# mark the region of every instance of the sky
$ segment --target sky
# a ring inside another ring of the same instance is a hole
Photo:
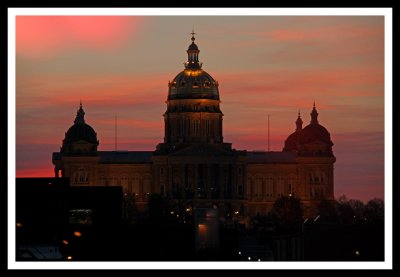
[[[335,195],[366,201],[384,195],[384,16],[120,16],[16,16],[16,177],[53,176],[52,153],[59,151],[65,133],[72,124],[81,100],[86,113],[85,119],[96,131],[100,142],[99,150],[114,150],[115,115],[118,119],[118,150],[154,150],[157,143],[163,142],[163,116],[169,83],[184,67],[192,30],[196,31],[196,43],[201,51],[199,57],[204,69],[219,82],[221,108],[224,114],[224,141],[232,143],[233,148],[243,150],[266,150],[268,146],[268,114],[270,118],[270,151],[281,151],[285,140],[295,129],[295,122],[299,109],[305,126],[309,124],[312,106],[315,101],[319,116],[319,123],[327,128],[334,144],[333,149],[336,159],[334,175]]]

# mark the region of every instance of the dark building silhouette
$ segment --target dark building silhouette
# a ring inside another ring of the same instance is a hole
[[[220,217],[228,217],[246,223],[250,216],[268,213],[276,199],[282,196],[292,196],[300,198],[305,209],[306,216],[312,216],[320,200],[324,199],[333,200],[334,194],[333,165],[335,161],[329,132],[319,122],[315,102],[311,114],[311,123],[303,128],[299,113],[295,132],[288,137],[281,152],[235,150],[232,144],[224,141],[223,132],[223,114],[220,107],[220,95],[218,81],[205,71],[199,61],[199,49],[195,42],[194,32],[187,51],[188,59],[183,70],[173,80],[168,82],[167,108],[164,114],[164,142],[157,144],[155,151],[98,151],[99,140],[93,128],[84,121],[85,113],[81,103],[74,122],[65,135],[60,152],[55,152],[52,159],[55,170],[55,176],[69,177],[73,186],[122,186],[125,193],[133,195],[139,208],[146,208],[149,195],[155,193],[177,201],[189,207],[218,207]]]
[[[115,238],[122,225],[123,213],[123,197],[122,188],[117,186],[109,187],[87,186],[70,186],[69,178],[16,178],[16,224],[17,228],[16,237],[17,241],[16,250],[16,260],[33,260],[66,259],[72,252],[75,260],[77,255],[96,258],[96,246],[103,252],[112,248],[104,242],[110,241],[115,243]]]

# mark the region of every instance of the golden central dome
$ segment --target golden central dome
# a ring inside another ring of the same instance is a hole
[[[207,72],[202,69],[202,65],[199,61],[199,53],[200,51],[194,42],[195,38],[192,35],[192,42],[189,46],[187,52],[188,56],[188,60],[185,64],[185,69],[176,76],[169,84],[168,100],[179,99],[210,99],[219,100],[218,82],[210,76]]]

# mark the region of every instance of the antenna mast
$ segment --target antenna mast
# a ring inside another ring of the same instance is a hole
[[[115,113],[115,151],[117,151],[117,116]]]
[[[268,153],[270,150],[270,116],[268,113]]]

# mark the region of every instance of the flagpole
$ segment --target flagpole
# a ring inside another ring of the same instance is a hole
[[[117,151],[117,116],[115,113],[115,151]]]

